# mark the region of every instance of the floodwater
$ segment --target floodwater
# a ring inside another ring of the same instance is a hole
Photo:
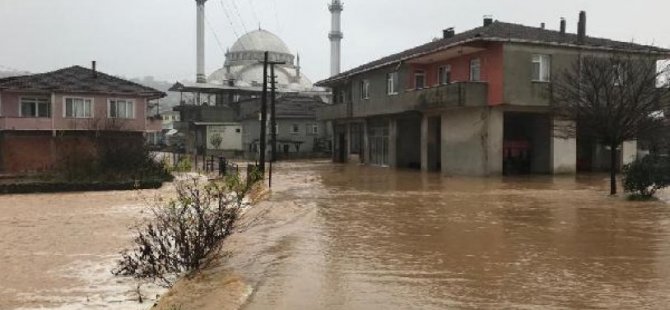
[[[281,163],[275,172],[273,194],[269,200],[255,207],[252,224],[231,237],[224,249],[231,252],[221,263],[192,280],[182,281],[162,302],[163,309],[178,305],[185,309],[385,309],[611,309],[667,309],[670,304],[670,207],[663,202],[639,203],[608,197],[607,176],[552,177],[546,176],[510,178],[444,178],[437,174],[350,165],[337,165],[324,162]]]
[[[247,211],[236,233],[226,242],[220,261],[192,279],[181,280],[161,301],[159,309],[468,309],[611,309],[667,309],[670,304],[670,206],[663,202],[642,203],[607,197],[608,176],[487,178],[445,178],[435,174],[314,161],[281,163],[275,167],[272,196]],[[151,303],[134,304],[131,284],[107,274],[116,253],[131,241],[126,227],[141,215],[143,200],[124,192],[78,194],[0,196],[0,309],[52,307],[63,309],[148,309]]]
[[[131,279],[114,277],[110,272],[124,247],[129,246],[132,238],[130,227],[145,216],[144,209],[154,196],[171,188],[167,186],[161,190],[17,195],[0,195],[0,309],[147,309],[163,290],[157,286],[147,285],[141,287],[140,292],[144,297],[145,304],[138,304],[137,283]]]

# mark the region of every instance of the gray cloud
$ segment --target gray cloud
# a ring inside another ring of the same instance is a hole
[[[35,72],[47,71],[75,64],[86,65],[95,58],[104,72],[130,77],[152,75],[165,80],[193,79],[195,68],[195,0],[0,0],[0,65]],[[657,0],[620,1],[592,0],[536,1],[506,0],[457,1],[435,0],[348,0],[343,13],[343,70],[374,59],[426,42],[440,35],[442,28],[454,26],[458,32],[479,26],[483,15],[490,14],[499,20],[534,25],[545,22],[549,28],[557,28],[561,16],[567,17],[569,31],[575,31],[578,10],[588,10],[588,35],[670,47],[667,15],[670,10],[670,2]],[[326,0],[209,0],[207,4],[207,71],[211,72],[222,65],[225,48],[232,45],[237,36],[261,26],[283,38],[292,50],[300,53],[304,72],[314,81],[327,77],[329,45],[327,37],[330,21]]]

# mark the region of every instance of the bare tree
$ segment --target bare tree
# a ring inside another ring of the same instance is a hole
[[[639,55],[627,54],[613,54],[609,56],[583,56],[570,67],[562,72],[553,84],[553,107],[557,118],[571,121],[572,125],[567,130],[575,134],[578,128],[581,136],[588,136],[603,145],[610,147],[611,152],[610,163],[610,194],[614,196],[617,192],[616,176],[618,155],[617,150],[624,141],[635,140],[642,136],[648,136],[664,129],[663,114],[663,92],[667,92],[667,81],[658,78],[668,73],[668,66],[658,69],[657,64],[658,55],[652,54]]]

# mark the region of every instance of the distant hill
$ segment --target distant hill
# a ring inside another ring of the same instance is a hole
[[[173,107],[179,105],[180,97],[179,93],[171,92],[168,91],[169,88],[174,85],[174,82],[170,82],[157,80],[151,76],[147,76],[143,78],[135,78],[129,79],[133,82],[165,92],[167,95],[167,97],[160,99],[160,112],[171,111]]]
[[[30,72],[17,70],[15,69],[0,65],[0,78],[4,78],[8,77],[24,75],[30,74]]]

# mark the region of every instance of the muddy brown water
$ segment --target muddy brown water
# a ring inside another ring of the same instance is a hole
[[[273,309],[607,309],[667,309],[670,304],[670,206],[663,202],[639,203],[607,197],[607,175],[560,177],[541,176],[510,178],[445,178],[435,174],[352,165],[341,165],[320,161],[284,163],[275,168],[273,192],[269,200],[251,208],[244,216],[237,233],[225,244],[226,257],[190,282],[179,283],[164,299],[165,309]],[[73,259],[106,260],[129,240],[124,228],[139,213],[136,200],[114,193],[79,196],[75,194],[59,196],[52,209],[47,196],[0,196],[1,244],[3,259],[0,264],[0,296],[15,303],[0,303],[0,309],[38,305],[34,302],[22,305],[44,291],[52,295],[78,293],[91,282],[66,282],[56,270]],[[100,308],[120,309],[113,296],[99,299]],[[101,297],[111,294],[92,290]],[[68,204],[81,206],[69,211]],[[118,298],[130,298],[127,292]]]
[[[232,238],[229,247],[233,253],[215,277],[235,273],[249,284],[250,293],[242,309],[444,309],[519,308],[523,309],[582,308],[668,308],[670,304],[670,208],[663,202],[635,203],[607,196],[607,175],[560,177],[541,176],[510,178],[444,178],[436,174],[320,162],[282,164],[275,175],[274,193],[268,202],[257,208],[266,210],[253,227]]]

